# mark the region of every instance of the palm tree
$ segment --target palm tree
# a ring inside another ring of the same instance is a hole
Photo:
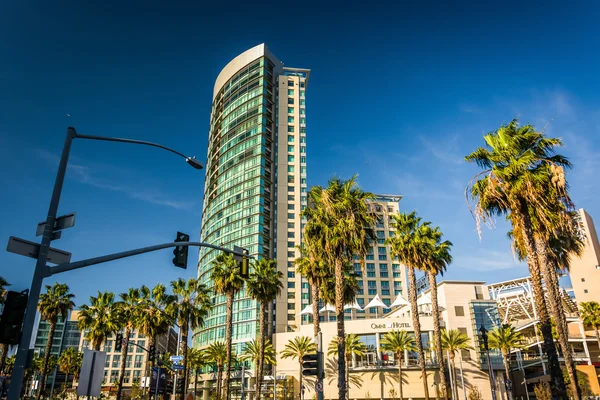
[[[8,351],[9,347],[7,343],[2,343],[0,346],[1,355],[0,353],[0,372],[2,372],[7,356]],[[7,292],[6,287],[11,285],[0,275],[0,305],[4,303],[4,299]]]
[[[51,353],[56,326],[60,317],[64,321],[67,317],[69,311],[75,307],[75,303],[71,300],[75,297],[71,292],[67,284],[56,283],[52,286],[46,285],[47,292],[40,295],[40,299],[38,305],[41,319],[49,323],[49,331],[48,338],[45,349],[40,388],[37,395],[37,399],[40,399],[42,392],[45,391],[47,376],[49,371],[48,367],[48,363]]]
[[[118,305],[114,300],[114,293],[110,292],[98,292],[98,297],[90,296],[90,305],[83,304],[80,309],[78,317],[79,318],[78,325],[80,331],[84,331],[84,339],[89,342],[94,350],[99,351],[102,344],[110,335],[119,331],[122,325]]]
[[[403,361],[404,353],[407,351],[413,352],[417,349],[414,336],[406,331],[404,330],[387,332],[382,339],[380,344],[383,351],[393,352],[398,363],[399,383],[399,392],[400,400],[403,400],[402,361]]]
[[[177,317],[167,312],[167,307],[177,301],[176,297],[167,293],[166,286],[160,283],[151,289],[145,286],[140,287],[140,291],[143,301],[140,305],[142,309],[137,318],[137,327],[140,333],[148,337],[149,341],[148,346],[155,346],[158,337],[167,333]],[[149,376],[155,361],[152,358],[151,362],[146,362],[146,375]]]
[[[196,348],[188,348],[189,371],[194,371],[194,394],[196,395],[197,391],[197,387],[198,377],[201,369],[207,365],[206,358],[204,351]],[[187,378],[189,382],[189,372]]]
[[[500,350],[502,354],[504,362],[506,379],[510,379],[509,368],[509,357],[512,350],[522,348],[523,336],[521,332],[517,332],[514,327],[508,324],[505,324],[496,328],[489,332],[488,339],[490,348]],[[512,400],[512,393],[510,393],[511,398]]]
[[[299,363],[299,383],[301,392],[303,384],[302,367],[303,361],[302,359],[305,355],[313,353],[317,351],[316,345],[310,337],[306,336],[298,336],[288,341],[281,353],[281,358],[284,359],[290,358],[293,359],[297,359]]]
[[[224,366],[227,360],[227,348],[225,342],[212,342],[205,350],[205,355],[208,362],[215,365],[217,368],[217,382],[216,399],[219,400],[221,399],[221,392],[222,386],[223,372]]]
[[[391,245],[391,252],[393,256],[397,257],[400,262],[407,266],[408,274],[409,298],[410,303],[417,348],[418,353],[425,398],[429,400],[429,392],[425,364],[425,358],[423,346],[421,339],[421,329],[417,302],[416,281],[415,269],[420,268],[425,268],[431,254],[431,230],[429,222],[422,222],[421,218],[417,216],[415,211],[408,213],[400,213],[392,215],[394,232],[394,236],[386,239],[386,244]]]
[[[137,327],[139,315],[143,312],[143,296],[139,289],[133,288],[129,288],[128,293],[120,293],[121,301],[117,303],[121,321],[124,325],[124,339],[128,341],[132,331]],[[120,376],[119,378],[116,399],[120,400],[121,396],[125,373],[126,360],[128,353],[129,345],[121,345],[121,355]]]
[[[564,168],[570,167],[570,163],[565,157],[555,154],[555,147],[563,145],[560,139],[546,137],[530,125],[520,127],[516,119],[483,137],[488,147],[479,148],[464,158],[468,162],[474,162],[484,170],[476,175],[469,183],[466,190],[467,195],[475,202],[474,215],[479,230],[481,222],[490,223],[497,215],[508,215],[514,231],[522,240],[532,281],[534,300],[544,341],[544,347],[547,354],[553,393],[558,396],[567,392],[560,367],[555,344],[552,338],[550,319],[546,306],[542,282],[542,273],[547,277],[546,265],[540,265],[540,256],[545,256],[547,249],[542,242],[543,232],[554,225],[555,205],[566,199],[566,182],[564,178]],[[547,195],[539,195],[545,191],[552,192],[553,198],[550,202]]]
[[[83,359],[83,352],[79,352],[77,348],[66,348],[58,358],[58,366],[61,372],[65,374],[65,379],[63,391],[63,400],[65,396],[67,388],[67,384],[69,376],[72,375],[74,379],[78,379]]]
[[[308,218],[305,228],[305,238],[309,241],[316,240],[323,244],[324,261],[333,270],[335,278],[335,302],[337,325],[338,355],[338,397],[342,399],[346,398],[345,334],[344,313],[344,274],[344,264],[350,264],[356,255],[359,259],[364,270],[364,259],[375,238],[373,228],[375,219],[374,214],[370,211],[367,203],[375,199],[373,194],[362,191],[357,185],[355,176],[345,181],[338,178],[332,178],[328,183],[328,187],[314,186],[309,193],[309,207],[305,208],[302,215]]]
[[[254,363],[255,367],[254,376],[258,378],[260,376],[258,372],[258,362],[260,358],[260,352],[259,348],[260,344],[255,340],[253,339],[245,343],[245,347],[240,354],[239,359],[242,361],[249,361]],[[264,345],[264,363],[271,365],[276,365],[276,353],[269,339],[266,339]]]
[[[599,332],[600,326],[600,303],[593,301],[588,302],[582,302],[580,305],[580,315],[584,325],[593,328],[595,333],[596,338],[599,346],[600,346],[600,336]]]
[[[204,325],[204,320],[212,306],[210,298],[210,290],[197,279],[193,278],[186,280],[180,278],[170,283],[175,297],[167,306],[166,312],[177,320],[181,334],[181,354],[184,358],[183,368],[183,387],[187,389],[187,374],[188,362],[187,358],[189,329],[196,329]],[[180,396],[183,400],[184,393]]]
[[[367,351],[367,347],[360,339],[357,334],[347,334],[345,340],[345,375],[350,383],[349,374],[349,367],[352,360],[354,356],[362,357]],[[336,358],[339,355],[337,338],[333,338],[329,344],[327,354]],[[347,398],[349,398],[349,389],[346,393]]]
[[[233,306],[234,296],[243,288],[244,280],[240,274],[238,265],[232,254],[228,254],[223,252],[217,256],[211,264],[212,265],[211,280],[213,281],[216,294],[226,296],[226,333],[227,359],[226,361],[223,393],[225,399],[229,399],[229,381],[231,372],[232,356],[233,322]]]
[[[322,261],[322,257],[316,249],[323,248],[314,242],[315,238],[312,239],[305,237],[303,246],[297,246],[301,256],[295,260],[296,272],[303,276],[309,282],[311,289],[312,310],[314,337],[318,337],[320,330],[319,308],[320,292],[320,288],[326,276],[326,270]]]
[[[442,234],[438,226],[433,229],[428,229],[427,237],[430,241],[430,245],[426,254],[426,263],[424,269],[428,277],[430,285],[434,331],[434,346],[436,354],[436,358],[439,364],[440,374],[440,382],[443,387],[449,387],[446,379],[443,353],[441,345],[440,315],[439,310],[436,275],[444,272],[452,260],[450,250],[452,243],[448,241],[442,241]],[[444,394],[445,399],[449,398],[446,390]]]
[[[457,329],[454,329],[449,331],[444,329],[441,335],[442,349],[446,350],[449,354],[451,364],[453,380],[455,391],[455,398],[458,399],[458,389],[456,379],[455,356],[457,351],[466,350],[472,350],[473,348],[470,344],[471,340],[468,336]]]
[[[277,265],[276,260],[263,258],[254,263],[254,267],[247,283],[247,291],[249,296],[260,303],[259,320],[260,332],[258,366],[257,385],[257,398],[260,398],[264,366],[264,357],[265,339],[268,334],[267,329],[267,317],[268,305],[274,301],[281,292],[283,285],[283,273],[277,270]]]
[[[14,365],[16,359],[16,355],[13,354],[13,355],[6,357],[3,369],[0,372],[2,372],[6,375],[11,375]]]

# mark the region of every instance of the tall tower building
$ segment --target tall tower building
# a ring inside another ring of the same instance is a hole
[[[578,210],[585,245],[581,257],[572,256],[569,273],[575,297],[577,303],[592,301],[600,302],[600,295],[598,288],[600,285],[600,244],[592,217],[583,209]]]
[[[217,77],[214,89],[210,125],[201,235],[201,241],[221,245],[230,249],[235,245],[245,248],[257,259],[264,257],[275,258],[279,269],[284,274],[284,290],[269,313],[270,329],[283,330],[296,323],[296,311],[300,306],[301,278],[294,273],[295,246],[300,244],[302,223],[299,212],[306,206],[306,120],[305,93],[310,71],[306,69],[285,67],[263,43],[239,55],[227,64]],[[256,337],[258,326],[258,305],[243,291],[234,298],[233,341],[240,348],[243,343]],[[213,300],[214,306],[204,325],[194,336],[194,346],[203,347],[215,341],[225,340],[225,297],[216,295]],[[211,263],[219,253],[215,250],[202,248],[199,254],[198,275],[202,282],[212,286],[210,281]]]

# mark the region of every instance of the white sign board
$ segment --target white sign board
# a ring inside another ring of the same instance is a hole
[[[84,354],[80,377],[77,388],[77,396],[90,396],[99,397],[100,395],[102,383],[104,376],[104,368],[106,357],[106,353],[87,349],[85,349]]]

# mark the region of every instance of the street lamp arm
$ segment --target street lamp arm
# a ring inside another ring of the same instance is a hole
[[[201,242],[170,242],[167,243],[140,248],[112,254],[87,259],[75,262],[62,264],[52,267],[47,267],[45,277],[48,277],[52,275],[85,267],[124,258],[173,247],[186,246],[206,247],[222,251],[239,256],[250,258],[254,257],[245,254],[224,248],[223,247]]]
[[[156,143],[145,141],[132,139],[108,137],[88,135],[76,133],[75,132],[74,137],[75,138],[104,141],[116,142],[136,144],[143,145],[160,148],[166,150],[186,159],[187,162],[191,164],[189,160],[195,160],[195,158],[187,156],[175,150],[165,146]],[[200,170],[202,167],[198,161],[196,165],[191,165]]]

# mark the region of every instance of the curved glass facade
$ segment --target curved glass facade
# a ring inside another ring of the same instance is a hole
[[[240,67],[219,89],[213,101],[210,126],[206,184],[205,184],[201,241],[231,248],[235,245],[245,248],[255,257],[272,257],[270,244],[272,240],[271,230],[273,215],[272,198],[274,153],[275,107],[275,63],[264,55]],[[243,342],[256,337],[258,315],[257,304],[242,291],[235,297],[233,318],[233,342]],[[195,334],[194,345],[202,347],[216,341],[225,340],[225,296],[215,296],[213,300],[214,308],[207,319],[203,328]],[[215,250],[202,248],[199,255],[198,275],[202,282],[211,287],[210,275],[211,263],[219,253]]]

